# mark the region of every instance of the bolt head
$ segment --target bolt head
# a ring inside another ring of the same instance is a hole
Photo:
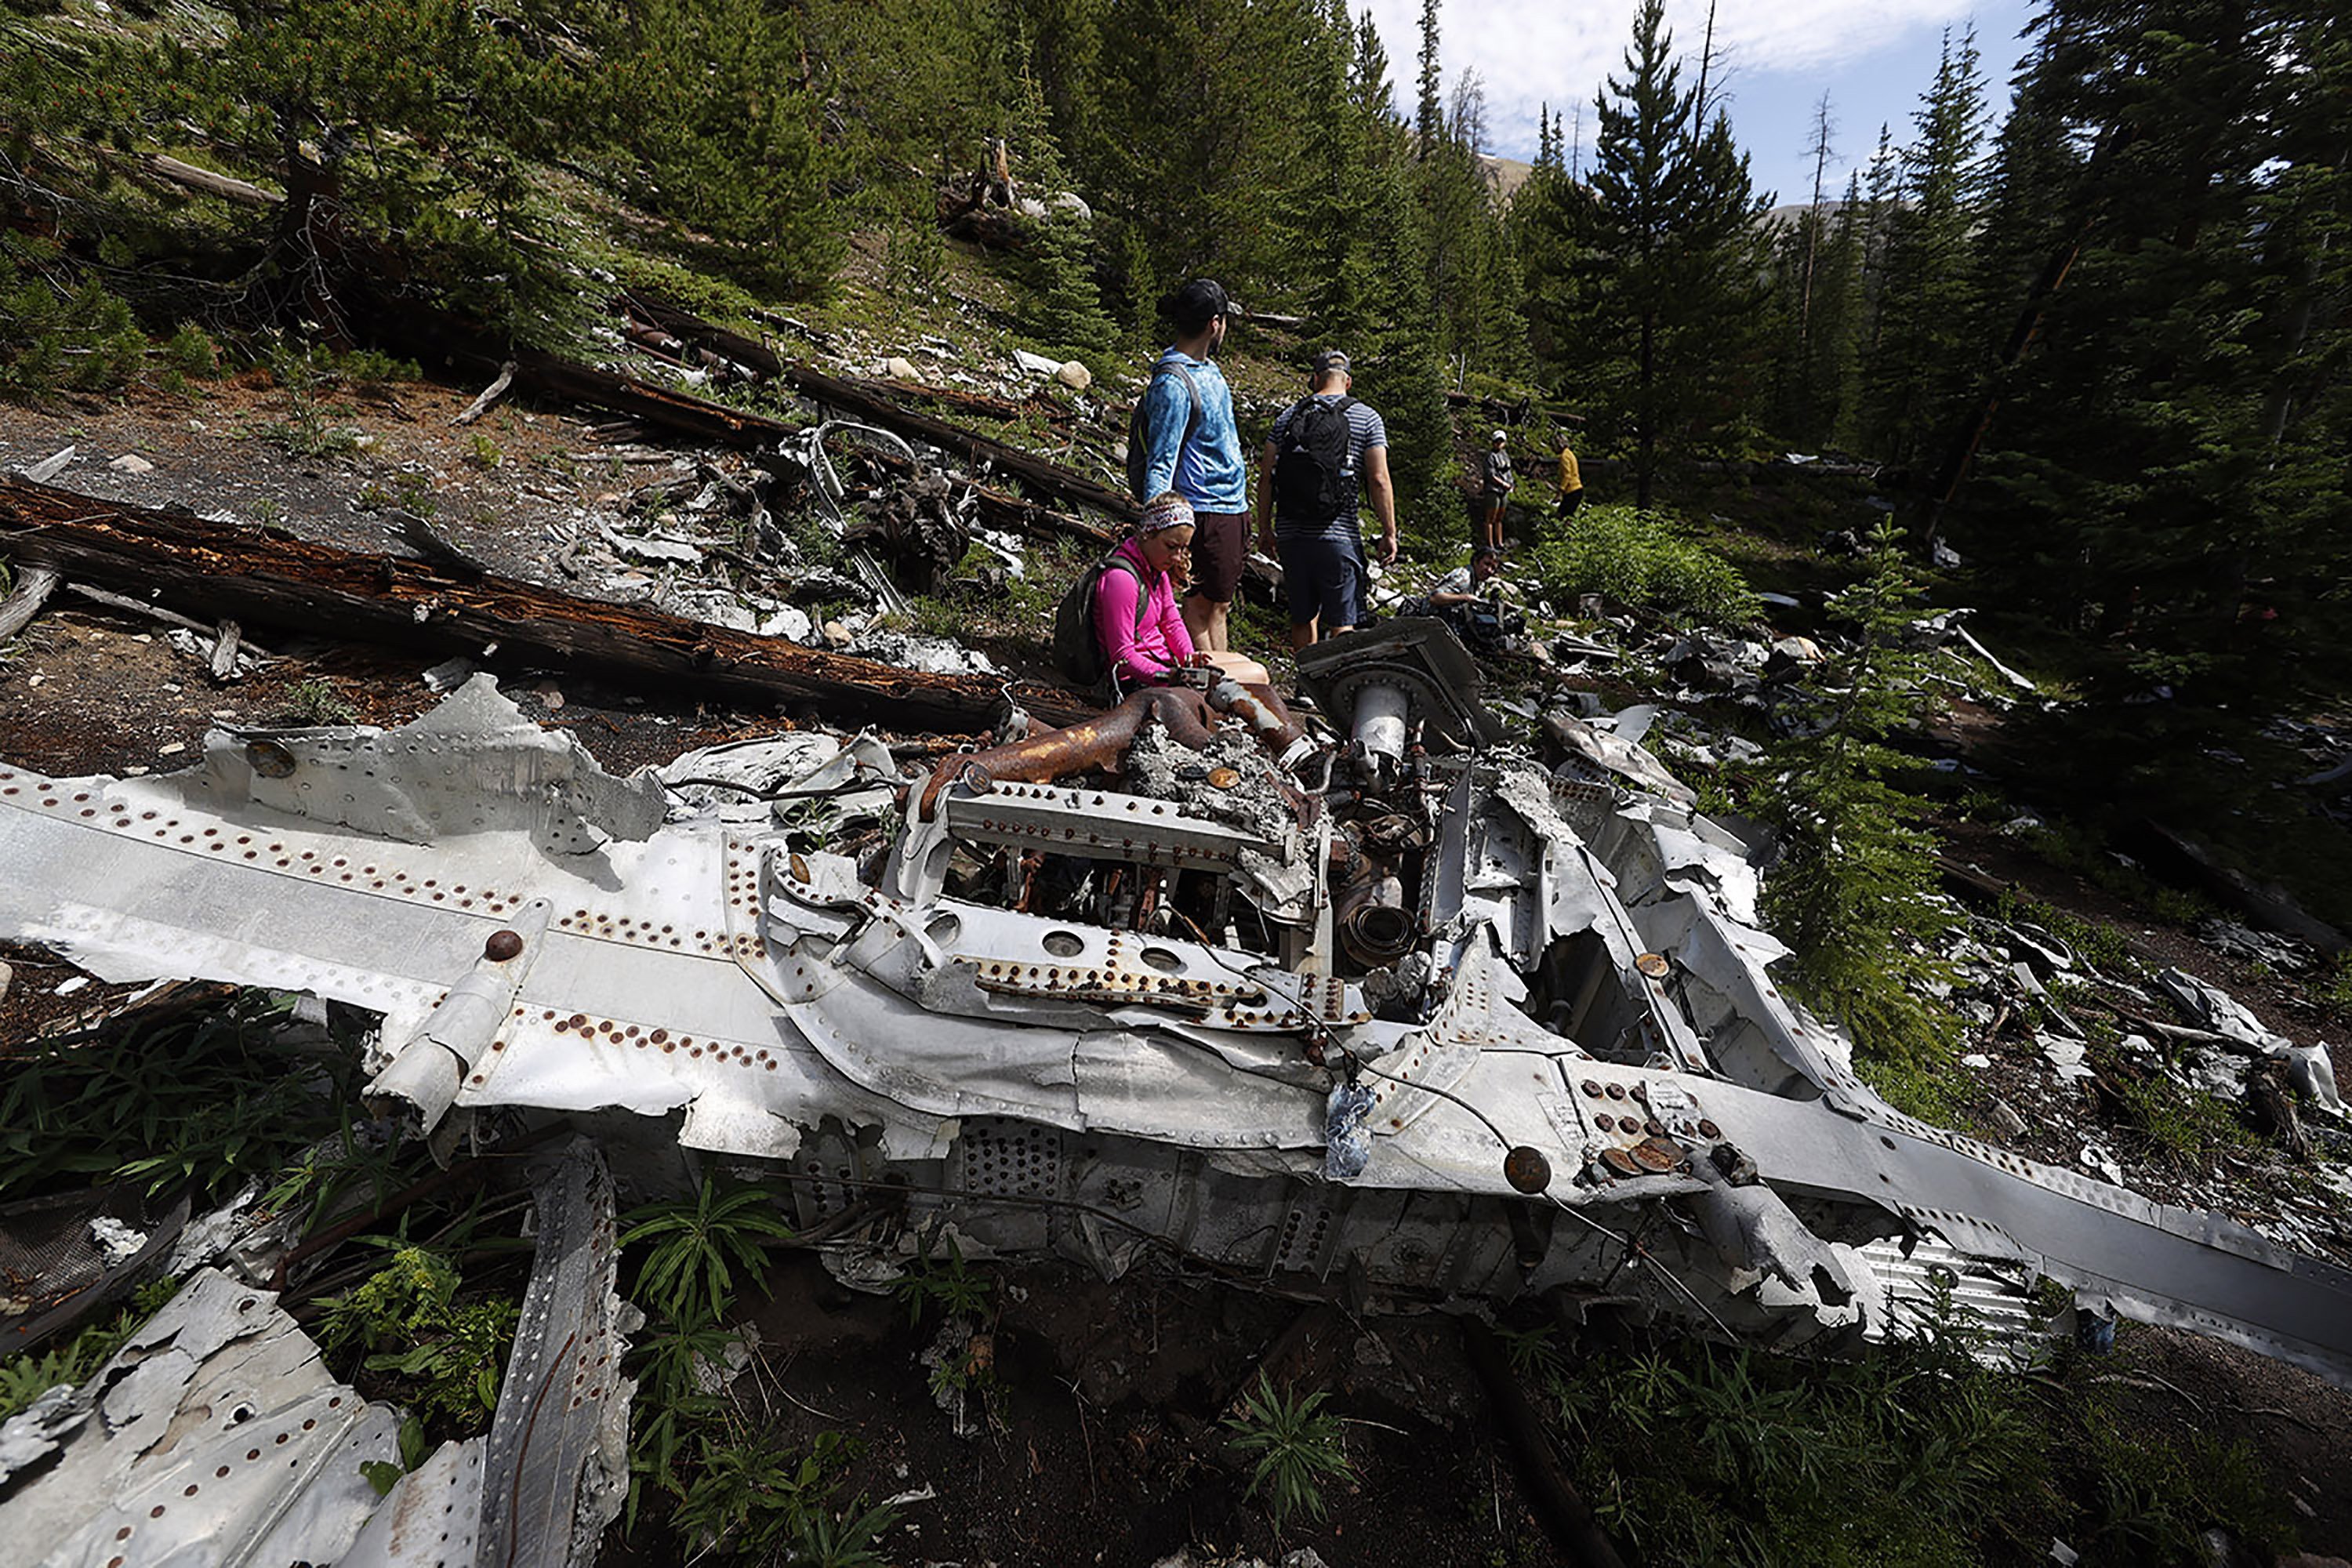
[[[519,933],[511,930],[503,929],[493,933],[486,942],[484,951],[485,956],[494,962],[503,963],[513,959],[523,951],[523,940]]]
[[[1543,1193],[1549,1186],[1553,1177],[1549,1159],[1538,1150],[1526,1144],[1510,1149],[1504,1163],[1506,1179],[1516,1191],[1531,1195]]]

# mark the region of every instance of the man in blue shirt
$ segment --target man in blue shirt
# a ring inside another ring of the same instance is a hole
[[[1241,580],[1247,552],[1247,485],[1230,387],[1212,358],[1223,339],[1231,303],[1220,283],[1201,278],[1181,287],[1163,307],[1179,334],[1157,363],[1144,395],[1143,426],[1148,458],[1141,496],[1155,496],[1172,489],[1192,506],[1195,518],[1190,587],[1181,616],[1199,650],[1220,653],[1229,649],[1229,607]]]

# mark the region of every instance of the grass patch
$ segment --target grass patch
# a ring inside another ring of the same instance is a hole
[[[345,1042],[288,1027],[294,999],[274,993],[248,990],[223,1003],[111,1029],[38,1042],[9,1056],[7,1088],[0,1110],[0,1198],[24,1197],[106,1179],[139,1181],[156,1192],[187,1183],[201,1201],[226,1196],[245,1180],[269,1180],[294,1163],[305,1149],[349,1124],[359,1088],[358,1051]]]

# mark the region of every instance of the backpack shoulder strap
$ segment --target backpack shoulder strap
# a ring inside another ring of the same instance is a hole
[[[1189,369],[1180,363],[1171,366],[1184,381],[1189,397],[1189,409],[1183,439],[1188,444],[1196,433],[1203,418],[1204,405],[1197,381]]]
[[[1139,632],[1144,624],[1149,604],[1149,587],[1139,566],[1128,557],[1115,552],[1104,557],[1099,565],[1096,580],[1098,584],[1101,572],[1116,569],[1125,572],[1135,579],[1137,589],[1136,629]]]

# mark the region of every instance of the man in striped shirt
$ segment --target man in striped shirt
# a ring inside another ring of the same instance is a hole
[[[1326,349],[1314,357],[1309,395],[1277,416],[1264,451],[1256,509],[1259,548],[1277,555],[1283,565],[1294,649],[1352,628],[1361,617],[1366,565],[1358,514],[1367,500],[1381,529],[1381,560],[1393,563],[1399,544],[1384,423],[1372,408],[1352,398],[1349,357],[1339,349]]]

